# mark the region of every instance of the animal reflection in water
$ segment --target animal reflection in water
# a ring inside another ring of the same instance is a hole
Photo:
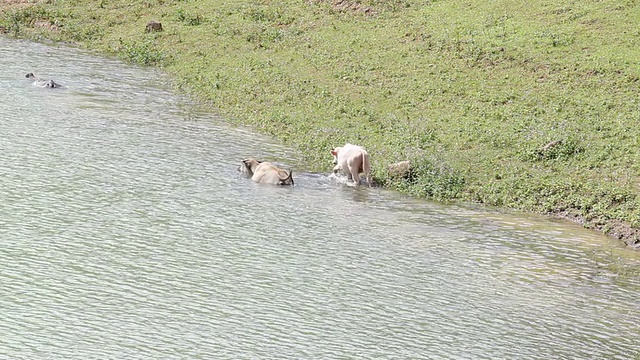
[[[54,88],[59,88],[62,86],[53,80],[46,80],[38,78],[32,73],[28,73],[25,77],[32,80],[33,81],[33,85],[41,87]]]
[[[276,185],[294,185],[294,181],[292,177],[292,171],[286,171],[269,162],[259,161],[253,158],[243,159],[238,170],[242,173],[251,177],[254,182]]]

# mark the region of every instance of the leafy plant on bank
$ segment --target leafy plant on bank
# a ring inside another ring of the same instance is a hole
[[[147,38],[138,41],[134,40],[127,41],[120,38],[120,47],[115,51],[118,53],[124,58],[130,62],[146,66],[159,65],[165,61],[167,57],[160,49],[158,49],[152,38]]]

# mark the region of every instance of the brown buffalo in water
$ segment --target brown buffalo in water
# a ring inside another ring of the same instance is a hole
[[[292,171],[288,172],[282,169],[281,169],[269,162],[259,161],[253,158],[243,159],[239,169],[242,173],[249,175],[255,182],[277,185],[294,185],[294,181],[292,177]]]

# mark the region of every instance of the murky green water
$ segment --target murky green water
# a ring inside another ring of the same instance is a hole
[[[424,202],[379,189],[345,187],[326,176],[295,168],[296,188],[282,188],[258,185],[236,173],[239,160],[249,155],[279,161],[287,167],[299,164],[293,151],[246,130],[227,127],[223,120],[164,89],[167,79],[158,73],[69,49],[0,38],[0,351],[0,359],[166,359],[170,358],[231,359],[639,359],[640,279],[634,276],[640,264],[637,254],[602,236],[570,223]],[[28,71],[63,84],[63,89],[38,89],[23,77]]]

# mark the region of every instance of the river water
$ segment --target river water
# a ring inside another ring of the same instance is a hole
[[[13,359],[262,359],[638,359],[640,326],[638,254],[603,236],[564,221],[414,200],[386,190],[344,186],[324,174],[307,174],[291,149],[242,128],[227,126],[224,120],[168,90],[168,78],[154,69],[135,67],[66,47],[0,39],[0,358]],[[237,164],[247,155],[272,160],[294,169],[295,188],[261,186],[237,174]],[[61,89],[36,88],[24,76],[28,71],[63,84]]]

